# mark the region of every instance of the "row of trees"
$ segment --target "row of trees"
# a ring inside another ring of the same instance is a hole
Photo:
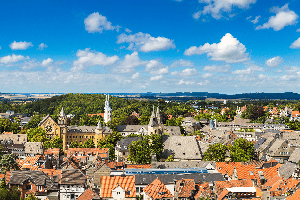
[[[234,145],[231,145],[227,146],[220,143],[209,145],[209,147],[203,155],[203,160],[209,161],[224,162],[226,157],[226,152],[229,151],[230,153],[230,161],[233,162],[244,162],[252,160],[254,156],[254,144],[242,138],[240,138],[234,141]]]

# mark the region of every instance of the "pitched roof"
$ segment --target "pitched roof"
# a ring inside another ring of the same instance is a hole
[[[115,148],[117,149],[115,150],[122,151],[129,151],[129,149],[128,148],[131,143],[139,140],[143,140],[142,139],[141,137],[128,137],[124,138],[117,142],[117,144]]]
[[[177,185],[178,198],[179,197],[184,197],[189,198],[187,197],[192,197],[192,193],[194,189],[195,191],[195,184],[194,179],[181,179],[183,180],[178,180]]]
[[[127,164],[126,167],[127,168],[142,169],[144,169],[151,168],[151,164]]]
[[[86,181],[86,177],[80,170],[74,169],[70,169],[68,170],[61,170],[61,179],[60,183],[66,185],[72,185],[70,184],[77,185],[84,185]]]
[[[290,178],[293,173],[297,168],[298,170],[298,165],[294,163],[288,162],[287,162],[281,166],[278,170],[280,175],[281,176],[285,179],[286,179]]]
[[[100,179],[101,184],[100,195],[102,198],[111,197],[112,197],[112,190],[118,186],[119,186],[126,191],[125,193],[125,197],[136,197],[135,182],[135,176],[124,176],[126,177],[120,176],[112,176],[114,177],[106,176],[102,176]]]
[[[152,183],[146,186],[143,190],[147,195],[153,199],[164,198],[173,197],[173,195],[171,193],[163,183],[157,178],[152,182]]]
[[[293,152],[289,158],[289,160],[288,161],[298,164],[300,160],[300,155],[299,157],[300,153],[300,148],[296,148]]]
[[[101,199],[99,195],[90,188],[88,189],[77,198],[77,200],[99,200]]]
[[[286,200],[299,200],[300,198],[300,187],[297,191],[290,196],[287,197]]]

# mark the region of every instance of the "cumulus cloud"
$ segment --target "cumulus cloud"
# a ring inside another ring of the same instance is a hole
[[[168,67],[162,64],[160,61],[156,60],[153,60],[149,61],[146,65],[145,71],[148,72],[153,75],[167,74],[168,72]]]
[[[290,48],[300,48],[300,37],[290,45]]]
[[[130,33],[132,32],[130,29],[126,28],[125,27],[125,32]]]
[[[25,50],[32,46],[33,46],[31,42],[25,42],[27,41],[22,42],[18,42],[14,41],[14,42],[10,44],[10,48],[13,50]]]
[[[220,19],[222,17],[222,13],[231,13],[232,9],[237,7],[237,8],[241,9],[245,9],[249,8],[250,4],[252,4],[256,3],[256,0],[226,0],[228,1],[220,0],[199,0],[199,3],[203,3],[208,5],[204,6],[203,10],[197,12],[192,16],[196,19],[199,19],[201,15],[210,15],[214,18],[216,19]]]
[[[203,70],[203,71],[214,72],[228,72],[231,68],[231,66],[227,64],[223,66],[209,65],[204,67]]]
[[[254,20],[250,20],[250,22],[254,23],[252,24],[257,24],[259,20],[261,17],[262,16],[256,16]]]
[[[184,81],[182,78],[182,81],[181,79],[177,85],[192,85],[195,83],[191,81]]]
[[[86,50],[78,50],[76,54],[76,56],[79,58],[73,62],[73,65],[72,70],[82,70],[88,67],[93,66],[106,66],[114,64],[115,62],[119,60],[119,57],[117,56],[112,56],[110,57],[100,52],[92,51],[91,52],[89,48],[84,49]]]
[[[137,73],[136,73],[132,75],[132,79],[136,79],[140,77],[140,75],[138,71]]]
[[[161,80],[163,77],[162,75],[158,75],[158,76],[151,77],[150,80],[153,81]]]
[[[181,59],[176,61],[175,61],[169,66],[172,67],[190,67],[194,66],[194,63],[188,60],[185,60]]]
[[[187,68],[182,71],[176,71],[171,73],[171,75],[180,76],[186,76],[184,77],[194,76],[198,75],[198,71],[194,68]]]
[[[46,66],[50,65],[53,61],[51,58],[46,59],[48,60],[43,60],[41,64],[42,66]]]
[[[220,43],[214,43],[212,44],[206,43],[202,46],[197,47],[195,46],[190,47],[189,49],[185,50],[184,54],[189,56],[194,55],[200,55],[206,53],[208,57],[211,57],[211,60],[222,61],[224,61],[228,63],[233,63],[242,62],[248,60],[249,60],[248,55],[248,53],[246,53],[246,47],[235,38],[229,33],[226,34],[226,35],[222,37]]]
[[[84,22],[85,26],[85,31],[86,29],[89,33],[93,33],[97,32],[102,33],[104,29],[105,30],[114,30],[116,29],[118,31],[120,27],[121,26],[112,26],[112,23],[106,20],[108,19],[104,16],[103,16],[97,12],[95,12],[91,14],[86,18],[85,18]]]
[[[247,69],[240,70],[236,70],[232,72],[232,74],[243,75],[253,74],[253,72],[259,71],[263,71],[263,68],[256,65],[250,65],[252,66],[248,66]]]
[[[300,28],[296,30],[296,32],[300,32]]]
[[[274,7],[270,10],[272,10],[272,12],[276,13],[276,15],[269,18],[268,22],[267,22],[262,25],[256,27],[256,30],[263,29],[267,29],[272,28],[276,31],[278,31],[282,29],[286,26],[293,25],[297,23],[297,20],[299,16],[293,11],[288,8],[288,4],[285,4],[284,6],[280,8],[278,7]]]
[[[266,61],[266,65],[270,67],[278,67],[283,61],[283,59],[281,57],[277,56],[276,57],[269,59]]]
[[[210,73],[206,73],[201,76],[204,78],[208,78],[213,76],[214,75]]]
[[[48,47],[46,44],[42,43],[38,45],[39,49],[39,50],[43,50]]]
[[[4,56],[5,57],[0,57],[0,63],[6,64],[19,62],[20,61],[25,60],[25,57],[21,55],[17,55],[13,54],[12,55]]]
[[[119,62],[113,70],[114,72],[119,73],[130,73],[134,72],[135,68],[143,65],[147,64],[147,62],[140,59],[138,55],[138,52],[134,52],[131,54],[127,54],[124,59],[124,60]]]
[[[167,50],[171,48],[175,48],[176,47],[173,40],[163,37],[153,37],[149,34],[144,34],[146,33],[139,32],[139,33],[127,35],[123,33],[124,34],[119,35],[118,38],[117,42],[118,44],[123,43],[129,43],[128,49],[131,50],[136,50],[144,52],[156,51]]]

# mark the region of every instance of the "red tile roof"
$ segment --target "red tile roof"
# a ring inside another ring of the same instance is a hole
[[[297,190],[297,191],[290,196],[287,197],[286,200],[300,200],[300,189]]]
[[[184,197],[189,198],[187,197],[192,197],[192,194],[195,189],[195,186],[194,179],[181,179],[183,180],[178,180],[177,184],[176,188],[177,186],[178,197]]]
[[[174,196],[171,193],[161,181],[157,178],[152,182],[152,183],[146,186],[143,190],[147,195],[153,199],[165,198],[172,197]]]
[[[101,184],[101,192],[100,196],[103,198],[110,197],[112,197],[112,190],[118,186],[119,186],[125,190],[125,197],[136,197],[135,182],[135,176],[124,176],[126,177],[120,176],[112,176],[114,177],[107,176],[103,176],[100,178]]]
[[[127,168],[142,169],[144,169],[151,168],[151,164],[127,164],[126,167]]]
[[[89,200],[96,199],[100,199],[99,195],[90,188],[88,189],[77,198],[77,200]]]

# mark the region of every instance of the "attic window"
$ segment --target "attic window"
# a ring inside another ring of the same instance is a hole
[[[131,190],[128,190],[128,195],[132,194],[131,193]]]
[[[166,193],[164,192],[158,192],[159,195],[164,195]]]
[[[182,154],[185,155],[185,153]]]
[[[180,143],[176,144],[179,146],[182,144]]]

